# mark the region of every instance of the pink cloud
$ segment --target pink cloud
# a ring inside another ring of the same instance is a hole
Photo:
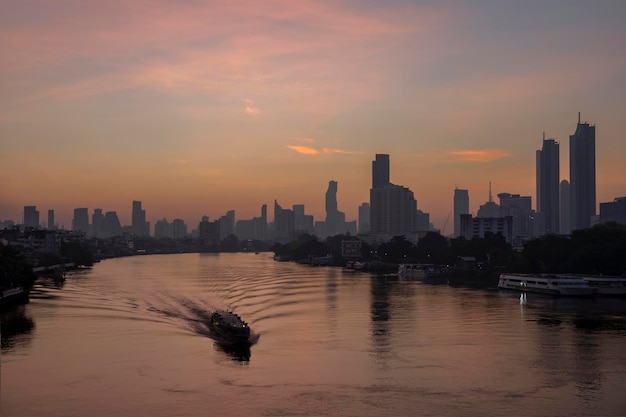
[[[292,145],[288,145],[288,148],[302,154],[313,155],[318,154],[318,151],[315,149],[310,147],[304,146]]]
[[[245,106],[245,110],[247,114],[254,116],[258,115],[261,111],[256,106],[253,100],[248,98],[245,98],[241,100],[244,102]]]
[[[333,148],[323,148],[323,150],[321,150],[325,153],[336,154],[361,154],[365,152],[359,151],[349,151],[341,149]]]
[[[510,152],[504,150],[496,149],[486,149],[484,150],[467,150],[451,151],[447,153],[454,156],[456,156],[460,161],[475,162],[491,162],[498,159],[506,158],[511,156]]]

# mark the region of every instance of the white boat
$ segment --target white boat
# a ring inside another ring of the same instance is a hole
[[[444,266],[431,264],[420,264],[406,263],[404,264],[400,264],[398,268],[398,276],[401,278],[425,279],[429,279],[436,278],[446,276],[449,272],[448,268]]]
[[[544,275],[520,274],[500,274],[498,287],[502,289],[560,295],[579,296],[587,296],[594,295],[597,291],[595,287],[590,286],[588,282],[581,278],[568,276]]]
[[[601,295],[626,296],[626,278],[622,277],[614,277],[592,276],[579,276],[588,283],[588,285],[596,290],[596,294]]]
[[[211,314],[209,322],[209,327],[216,337],[220,339],[221,342],[231,344],[245,343],[249,341],[250,335],[250,328],[246,322],[241,319],[238,315],[233,312],[226,310],[214,310]]]

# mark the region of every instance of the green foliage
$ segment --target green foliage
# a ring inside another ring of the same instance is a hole
[[[611,223],[599,224],[590,228],[574,231],[571,238],[562,236],[550,235],[527,242],[524,247],[518,267],[520,272],[541,273],[574,273],[589,274],[622,275],[626,274],[626,226],[613,222]]]
[[[17,249],[9,245],[0,245],[0,288],[10,288],[20,286],[28,288],[32,287],[36,277],[31,266],[21,252]]]
[[[77,265],[92,266],[94,260],[92,251],[89,246],[86,242],[80,242],[74,241],[72,242],[63,242],[61,246],[61,255]]]

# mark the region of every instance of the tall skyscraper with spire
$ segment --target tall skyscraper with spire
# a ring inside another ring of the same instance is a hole
[[[537,196],[537,212],[542,214],[545,221],[545,234],[559,233],[560,227],[559,220],[560,216],[559,193],[560,176],[559,155],[559,143],[553,139],[546,139],[544,131],[542,149],[536,151],[536,174]]]
[[[590,227],[592,222],[592,217],[596,215],[596,178],[595,155],[595,125],[591,125],[586,122],[581,124],[580,113],[579,111],[577,128],[574,134],[570,136],[570,207],[571,229],[574,230]]]

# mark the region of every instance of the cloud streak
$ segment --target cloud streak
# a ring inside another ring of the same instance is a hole
[[[470,162],[488,163],[499,159],[511,157],[511,153],[505,150],[497,149],[485,149],[483,150],[464,150],[452,151],[448,152],[448,154],[456,157],[459,161]]]

